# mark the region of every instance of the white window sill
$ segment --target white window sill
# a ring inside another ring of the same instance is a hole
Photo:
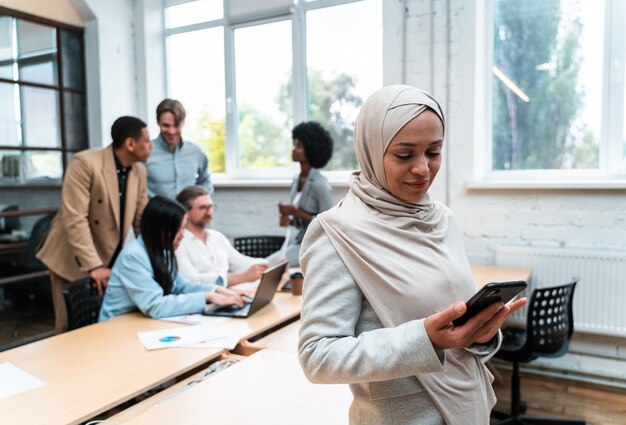
[[[287,179],[226,179],[224,180],[214,180],[213,183],[216,188],[290,188],[293,180]],[[349,182],[345,181],[333,181],[329,179],[330,187],[337,188],[349,188]]]
[[[626,189],[626,179],[570,179],[566,180],[550,179],[521,179],[519,180],[498,180],[466,181],[463,187],[468,190],[528,189],[532,190],[551,189],[578,189],[601,190],[622,190]]]

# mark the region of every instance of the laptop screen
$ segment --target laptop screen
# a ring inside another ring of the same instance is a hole
[[[213,315],[233,317],[246,317],[260,309],[271,302],[276,292],[288,262],[284,261],[269,269],[264,272],[255,294],[250,304],[246,304],[242,309],[235,306],[220,307],[215,305],[207,306],[204,312],[205,315]]]

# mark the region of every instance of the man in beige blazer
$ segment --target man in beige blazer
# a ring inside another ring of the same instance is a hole
[[[111,128],[112,144],[104,148],[96,148],[77,153],[68,164],[63,184],[61,206],[52,223],[50,229],[36,255],[46,266],[50,272],[56,321],[55,326],[57,333],[67,331],[67,314],[62,292],[64,286],[73,281],[89,276],[95,281],[100,293],[106,288],[113,264],[128,234],[131,224],[137,236],[142,212],[148,200],[146,171],[144,165],[139,163],[146,161],[153,147],[145,123],[137,118],[125,116],[117,119]]]

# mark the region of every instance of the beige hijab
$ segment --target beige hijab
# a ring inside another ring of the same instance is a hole
[[[476,290],[464,250],[461,236],[450,210],[427,195],[417,203],[408,203],[397,198],[388,190],[383,164],[383,156],[393,137],[404,125],[427,109],[434,111],[445,125],[444,115],[438,103],[428,94],[416,88],[402,85],[384,87],[367,99],[358,116],[355,131],[355,150],[362,171],[353,173],[348,194],[336,207],[318,216],[318,220],[346,267],[385,327],[394,327],[411,320],[421,319],[443,310],[456,301],[468,299]],[[471,353],[461,349],[447,349],[445,353],[444,372],[418,375],[418,379],[434,401],[448,424],[486,424],[495,399],[486,369]]]

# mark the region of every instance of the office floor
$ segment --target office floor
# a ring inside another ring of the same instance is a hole
[[[624,425],[626,421],[626,390],[610,388],[601,386],[533,375],[522,374],[521,381],[521,397],[528,404],[527,416],[564,417],[584,419],[587,425]],[[508,411],[510,406],[510,371],[501,370],[503,381],[494,386],[498,400],[496,409],[502,411]]]
[[[50,296],[48,292],[27,291],[23,293],[18,292],[2,291],[0,299],[0,352],[13,345],[23,342],[27,342],[33,338],[50,332],[54,330],[54,315]]]

